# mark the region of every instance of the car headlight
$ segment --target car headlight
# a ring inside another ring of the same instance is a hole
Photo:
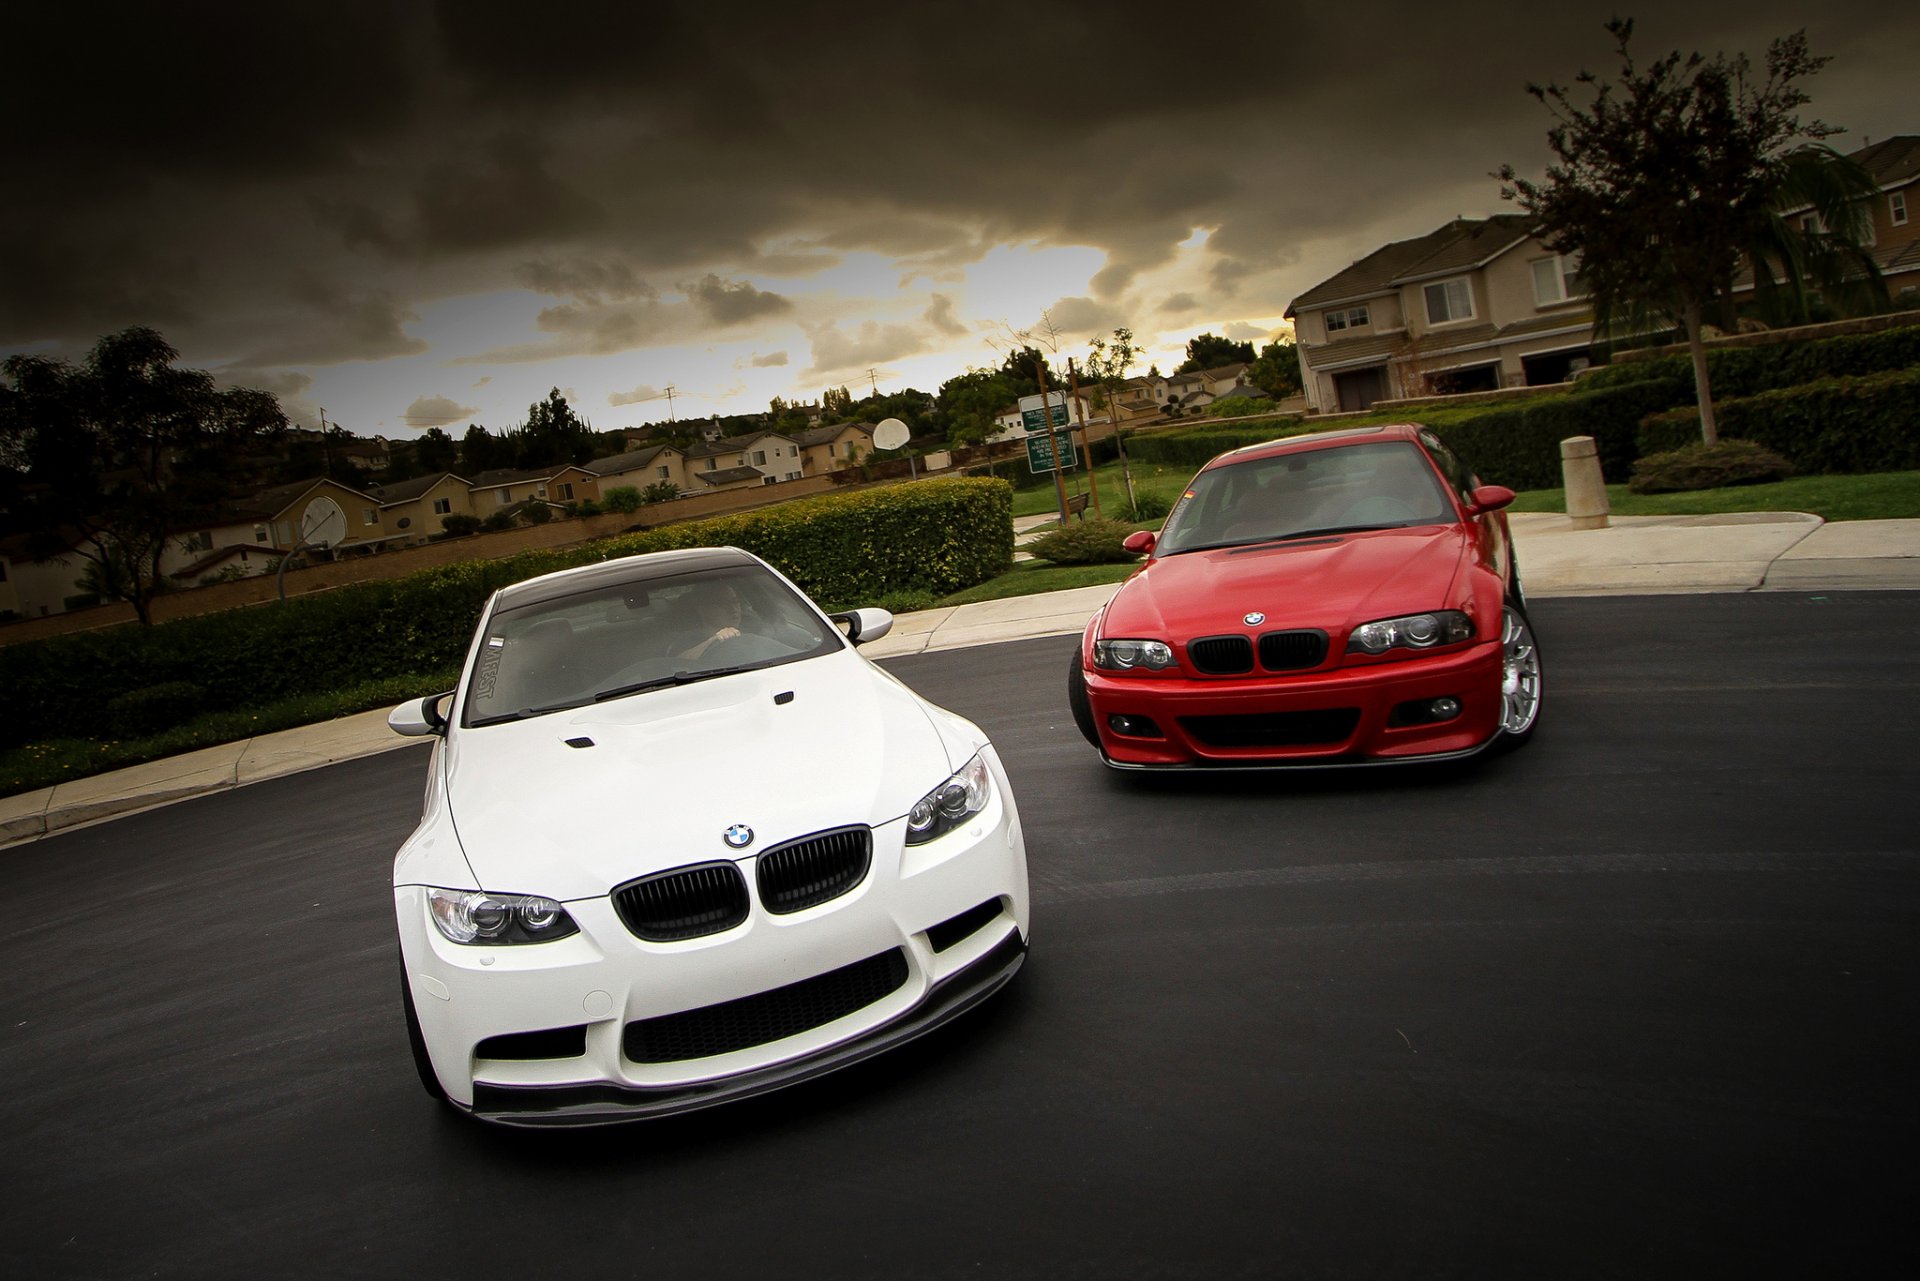
[[[1461,611],[1442,610],[1374,621],[1355,627],[1348,642],[1347,651],[1378,655],[1394,648],[1425,649],[1470,639],[1474,633],[1473,621]]]
[[[1097,667],[1112,670],[1126,670],[1140,668],[1157,671],[1172,667],[1175,661],[1172,649],[1166,642],[1150,639],[1097,640],[1094,644],[1094,662]]]
[[[912,846],[929,842],[957,827],[985,808],[992,795],[991,775],[983,757],[975,756],[971,761],[912,807],[907,817],[905,843]]]
[[[427,892],[431,918],[442,935],[453,943],[487,945],[549,942],[578,933],[578,926],[559,902],[546,897],[431,888]]]

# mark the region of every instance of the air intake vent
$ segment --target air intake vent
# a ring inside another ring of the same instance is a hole
[[[865,825],[821,833],[778,847],[758,856],[756,875],[760,897],[768,912],[787,915],[826,902],[851,890],[865,878],[871,861],[871,831]]]
[[[780,1040],[824,1025],[883,999],[904,985],[909,971],[903,953],[898,948],[833,971],[776,989],[716,1005],[634,1022],[625,1029],[624,1046],[627,1058],[637,1063],[665,1063],[710,1057]]]
[[[1002,903],[996,898],[982,903],[929,929],[926,933],[932,949],[935,953],[943,952],[976,933],[1002,914]]]
[[[749,899],[746,884],[738,868],[732,862],[717,862],[656,874],[618,888],[613,895],[616,910],[629,930],[640,939],[657,942],[676,941],[717,933],[733,928],[747,918]]]
[[[1358,723],[1359,709],[1348,708],[1297,712],[1183,717],[1179,723],[1192,738],[1206,746],[1216,748],[1259,748],[1324,745],[1339,743],[1350,737]]]
[[[580,1025],[548,1030],[500,1035],[484,1039],[475,1047],[475,1057],[483,1059],[521,1061],[565,1059],[584,1055],[586,1026]]]
[[[1250,672],[1253,665],[1252,644],[1246,636],[1232,635],[1202,638],[1190,641],[1187,647],[1188,656],[1196,669],[1202,673],[1216,675],[1229,675]]]
[[[1259,637],[1258,648],[1261,667],[1271,671],[1299,670],[1318,666],[1325,658],[1327,651],[1327,635],[1319,630],[1297,630],[1266,633]]]

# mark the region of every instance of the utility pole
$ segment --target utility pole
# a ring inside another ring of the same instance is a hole
[[[673,385],[669,385],[664,389],[664,393],[669,403],[669,413],[670,425],[675,424],[675,420],[673,406],[673,399],[676,389]]]
[[[874,397],[878,397],[877,386],[877,373],[874,369],[870,368],[868,372],[870,377],[870,384]]]

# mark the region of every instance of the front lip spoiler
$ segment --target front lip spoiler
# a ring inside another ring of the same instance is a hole
[[[544,1129],[616,1124],[682,1113],[739,1100],[795,1084],[847,1066],[917,1038],[979,1004],[1011,980],[1024,962],[1028,945],[1016,927],[1001,942],[967,968],[937,983],[915,1007],[888,1023],[809,1057],[719,1079],[664,1087],[636,1087],[606,1084],[543,1086],[507,1086],[476,1082],[471,1116],[503,1126]]]
[[[1100,757],[1104,764],[1115,770],[1135,772],[1189,772],[1204,773],[1265,770],[1287,771],[1342,770],[1398,767],[1449,762],[1470,759],[1483,753],[1503,736],[1505,730],[1497,730],[1484,741],[1470,748],[1450,752],[1392,757],[1355,757],[1290,760],[1214,760],[1170,763],[1140,763],[1115,761],[1101,750]]]

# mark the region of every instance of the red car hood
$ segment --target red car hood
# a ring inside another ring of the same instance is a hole
[[[1181,642],[1191,637],[1250,630],[1242,618],[1253,611],[1267,616],[1254,630],[1322,628],[1335,637],[1361,622],[1454,606],[1451,594],[1464,561],[1474,553],[1466,530],[1457,524],[1365,532],[1263,546],[1180,553],[1152,560],[1120,589],[1107,608],[1098,631],[1102,637],[1156,638]]]

